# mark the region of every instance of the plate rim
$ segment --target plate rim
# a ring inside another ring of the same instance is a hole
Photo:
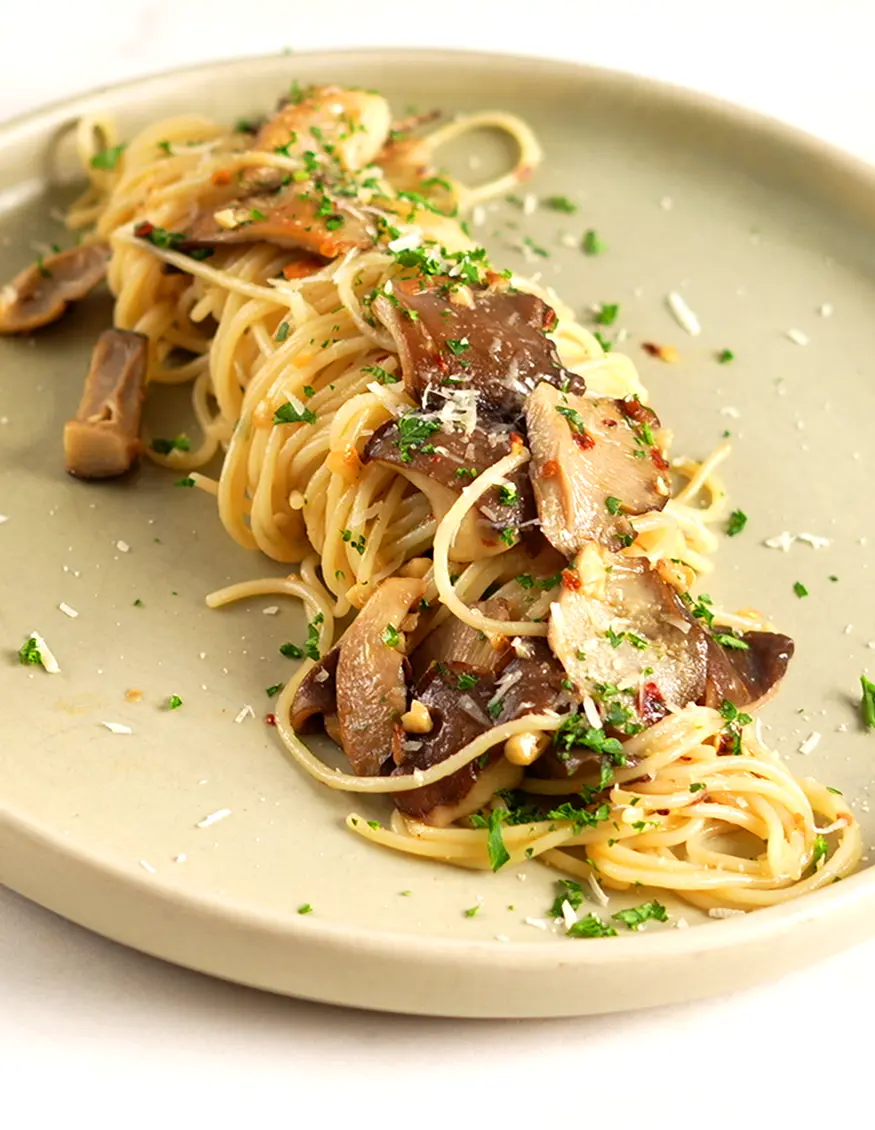
[[[656,931],[608,939],[610,945],[570,947],[557,938],[555,946],[523,941],[504,946],[493,939],[463,939],[385,931],[298,917],[294,912],[264,911],[238,900],[182,890],[156,876],[143,875],[81,844],[71,843],[52,828],[0,802],[0,843],[31,842],[62,857],[63,865],[84,868],[92,881],[123,885],[200,918],[204,926],[237,923],[284,934],[291,946],[332,951],[337,959],[372,957],[384,962],[416,948],[419,959],[451,965],[462,957],[475,967],[532,973],[558,964],[578,974],[627,966],[631,962],[716,958],[766,940],[776,945],[796,928],[829,917],[835,926],[849,918],[875,918],[875,866],[868,866],[835,885],[740,917],[687,930]],[[784,120],[695,89],[620,70],[535,55],[444,48],[350,47],[336,50],[287,51],[225,58],[147,73],[121,82],[98,85],[24,112],[0,124],[0,141],[9,144],[60,119],[87,111],[88,104],[116,93],[140,89],[147,100],[151,90],[218,73],[251,72],[260,64],[301,60],[330,69],[332,63],[379,61],[394,63],[462,60],[473,70],[529,67],[528,81],[535,83],[544,71],[626,94],[650,90],[659,104],[712,120],[716,117],[740,131],[766,134],[774,142],[875,191],[875,163]],[[29,884],[16,875],[16,864],[4,863],[0,853],[0,881],[27,898]],[[112,938],[114,932],[63,910],[63,915]],[[145,950],[181,964],[169,945],[164,952]],[[380,1008],[367,1000],[353,1000],[348,995],[340,1002]],[[52,910],[51,902],[36,898]]]

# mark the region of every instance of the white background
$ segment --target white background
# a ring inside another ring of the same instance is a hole
[[[15,1130],[74,1122],[92,1127],[183,1126],[335,1125],[354,1117],[372,1126],[399,1119],[418,1126],[532,1122],[580,1127],[610,1110],[617,1122],[649,1127],[764,1125],[771,1114],[799,1128],[866,1121],[871,1107],[871,1014],[875,999],[875,942],[768,987],[701,1004],[614,1017],[552,1022],[469,1023],[384,1017],[272,998],[173,968],[108,943],[0,890],[0,1124]],[[542,0],[525,4],[448,0],[377,0],[348,6],[339,0],[212,0],[75,0],[6,0],[0,25],[0,120],[88,87],[212,58],[279,50],[374,45],[451,46],[554,56],[644,73],[741,102],[790,121],[875,161],[875,7],[870,0]]]

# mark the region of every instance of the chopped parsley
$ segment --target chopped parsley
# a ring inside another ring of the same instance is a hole
[[[605,338],[599,331],[595,331],[593,335],[596,340],[606,354],[611,352],[614,343]]]
[[[190,476],[186,476],[186,477],[175,482],[173,485],[177,487],[190,488],[195,487],[195,482],[194,478]]]
[[[273,422],[274,425],[298,423],[316,424],[316,415],[311,409],[304,407],[300,412],[292,403],[288,402],[279,407],[274,413]]]
[[[735,354],[730,349],[724,349],[717,353],[717,361],[721,364],[726,364],[732,362],[735,358]]]
[[[875,729],[875,684],[864,675],[860,675],[860,679],[862,691],[861,707],[863,720],[867,728]]]
[[[275,684],[266,688],[266,693],[268,697],[272,698],[279,694],[282,690],[284,686],[283,682],[278,684]]]
[[[25,642],[18,651],[19,662],[24,665],[38,665],[42,663],[42,657],[37,639],[31,636]]]
[[[524,245],[529,248],[532,253],[538,256],[545,258],[549,257],[550,253],[545,249],[534,243],[534,242],[530,237],[526,236],[523,240]]]
[[[251,208],[249,215],[249,222],[263,222],[266,218],[265,214],[256,208]]]
[[[139,238],[144,238],[160,249],[173,250],[186,239],[184,233],[170,231],[145,221],[134,227],[134,235]]]
[[[505,526],[500,532],[499,537],[502,542],[509,547],[515,546],[518,536],[518,532],[513,526]]]
[[[382,642],[388,647],[395,648],[399,645],[401,638],[399,631],[391,623],[386,625],[381,635]]]
[[[499,502],[503,505],[511,506],[519,502],[519,494],[517,488],[512,485],[503,485],[499,487],[498,494]]]
[[[809,595],[809,591],[805,585],[799,581],[795,581],[793,586],[793,590],[797,598],[803,598]]]
[[[183,705],[183,700],[179,695],[175,694],[169,696],[166,707],[170,710],[175,710],[179,708]]]
[[[567,936],[575,938],[593,938],[612,937],[617,935],[617,931],[594,913],[590,913],[573,924],[567,931]]]
[[[169,454],[175,450],[185,451],[189,451],[191,447],[190,439],[186,435],[182,434],[171,439],[163,438],[156,438],[152,440],[151,446],[153,451],[159,454]]]
[[[622,922],[630,929],[637,930],[645,921],[652,920],[663,922],[668,921],[668,915],[665,907],[655,899],[644,903],[637,907],[622,910],[612,915],[613,920]]]
[[[558,729],[554,731],[553,744],[562,751],[569,751],[574,748],[583,747],[608,757],[613,764],[621,766],[627,764],[622,745],[618,739],[606,737],[604,729],[591,727],[583,713],[567,715]]]
[[[450,352],[457,357],[463,355],[470,347],[470,343],[466,337],[461,339],[447,339],[446,345]]]
[[[304,653],[302,647],[290,642],[288,642],[281,645],[279,650],[282,655],[287,658],[298,659],[302,658]]]
[[[438,421],[425,419],[415,413],[411,412],[400,417],[397,422],[399,435],[398,444],[401,461],[407,463],[412,462],[414,451],[430,446],[426,442],[434,432],[439,431],[441,426]]]
[[[643,650],[649,647],[647,640],[633,632],[627,631],[623,631],[616,633],[613,629],[609,628],[605,635],[613,648],[619,647],[622,642],[625,641],[638,650]]]
[[[555,409],[557,413],[564,417],[568,422],[569,426],[574,433],[581,435],[585,435],[586,433],[583,419],[577,410],[563,405],[558,405]]]
[[[717,643],[726,648],[738,650],[749,650],[749,644],[734,633],[729,633],[717,632],[713,634],[713,638]]]
[[[115,170],[125,148],[124,143],[120,145],[109,147],[94,155],[90,161],[90,166],[93,168],[111,171]]]
[[[384,385],[399,383],[399,378],[384,368],[378,365],[364,367],[362,371],[373,376],[379,384]]]
[[[287,338],[291,327],[287,321],[282,321],[278,327],[275,336],[275,340],[278,342],[284,342]]]
[[[491,870],[495,873],[511,859],[505,845],[500,827],[509,814],[506,808],[494,808],[486,818],[478,815],[472,815],[470,819],[474,827],[488,829],[487,846]]]
[[[318,627],[325,621],[322,613],[318,613],[308,624],[308,632],[307,639],[302,647],[288,641],[279,647],[279,651],[286,658],[300,659],[305,655],[315,661],[320,660],[319,637]]]
[[[727,738],[730,754],[737,755],[741,753],[741,728],[754,720],[750,714],[739,712],[738,708],[729,699],[724,699],[719,709],[720,713],[726,724],[724,731]]]
[[[297,908],[297,913],[300,915],[305,915],[309,914],[313,912],[313,908],[311,904],[305,903]]]
[[[584,807],[577,806],[572,802],[565,802],[546,813],[546,818],[552,820],[567,820],[573,822],[573,834],[577,835],[585,827],[596,827],[610,818],[611,809],[609,804],[603,803],[599,805],[592,811]]]
[[[38,255],[36,262],[38,272],[41,278],[47,279],[52,277],[52,273],[50,269],[45,266],[44,260],[42,255]]]
[[[558,892],[548,913],[551,918],[559,918],[563,916],[562,905],[567,901],[573,910],[577,910],[582,904],[584,900],[584,894],[581,886],[576,880],[562,879],[557,881]]]
[[[734,510],[730,515],[727,526],[727,535],[731,537],[737,535],[743,531],[748,521],[748,517],[745,512],[738,510]]]
[[[619,304],[606,304],[602,303],[595,317],[596,323],[600,325],[609,326],[614,324],[618,315],[619,309]]]
[[[605,243],[600,239],[595,230],[590,229],[585,232],[582,242],[582,249],[585,254],[593,256],[602,254],[607,249]]]
[[[352,531],[348,529],[341,530],[341,538],[345,543],[349,543],[351,548],[361,555],[365,554],[366,546],[366,538],[362,533],[357,537],[353,537]]]
[[[457,688],[461,691],[467,691],[473,689],[478,683],[478,675],[465,672],[458,675],[457,680]]]
[[[689,792],[694,793],[700,791],[706,788],[705,783],[701,782],[692,782],[689,787]]]
[[[613,496],[608,496],[605,501],[605,505],[608,512],[614,515],[620,514],[623,510],[623,505],[620,499]]]
[[[828,843],[825,836],[818,833],[815,837],[811,860],[812,866],[816,868],[819,862],[827,857],[828,853]]]
[[[567,197],[562,195],[554,195],[544,199],[542,202],[544,206],[554,211],[570,214],[577,212],[577,205]]]
[[[467,468],[463,467],[461,468],[457,468],[454,473],[454,477],[459,479],[468,478],[472,480],[477,477],[479,472],[477,468]]]
[[[545,578],[536,578],[529,574],[523,574],[517,575],[515,579],[520,586],[527,590],[534,588],[542,591],[546,591],[555,587],[561,583],[561,572]]]
[[[463,913],[466,918],[471,918],[475,916],[480,909],[480,904],[475,904],[475,905],[464,910]]]
[[[144,607],[144,603],[141,598],[136,598],[133,603],[133,606],[139,608]]]
[[[167,140],[164,140],[157,142],[157,147],[162,150],[168,155],[172,155],[171,143]]]

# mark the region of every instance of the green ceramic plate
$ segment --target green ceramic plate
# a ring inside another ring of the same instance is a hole
[[[62,471],[61,426],[75,409],[92,342],[111,317],[108,298],[97,296],[35,340],[0,340],[0,557],[0,882],[108,937],[198,970],[283,993],[381,1009],[462,1016],[562,1015],[649,1005],[736,988],[824,955],[867,935],[875,920],[875,882],[869,870],[799,902],[722,922],[682,911],[691,928],[658,927],[603,942],[571,941],[525,923],[545,916],[555,875],[536,865],[496,876],[451,870],[373,848],[342,829],[349,799],[319,788],[290,764],[263,717],[270,707],[263,689],[289,675],[277,645],[302,633],[302,615],[291,603],[274,617],[261,614],[269,599],[215,613],[204,608],[203,594],[229,581],[280,570],[228,541],[206,495],[172,488],[173,476],[148,466],[130,483],[96,486],[70,481]],[[702,456],[728,428],[738,440],[726,476],[734,502],[751,515],[746,532],[722,545],[711,591],[731,607],[756,603],[797,640],[797,657],[778,699],[765,712],[771,738],[798,773],[813,773],[852,797],[869,843],[874,827],[867,805],[875,743],[857,721],[858,677],[874,661],[875,609],[865,538],[871,522],[871,422],[875,415],[875,178],[871,170],[817,142],[748,113],[642,80],[543,61],[438,52],[363,52],[241,60],[140,81],[41,111],[0,131],[0,276],[11,276],[63,232],[51,214],[76,191],[69,126],[83,112],[116,114],[123,135],[172,112],[199,110],[230,121],[267,108],[292,78],[379,87],[398,110],[504,108],[527,116],[544,142],[547,161],[528,187],[539,197],[563,193],[580,203],[574,216],[539,207],[520,230],[521,210],[502,201],[478,231],[497,259],[521,268],[521,231],[551,254],[531,265],[582,314],[592,302],[620,302],[629,351],[676,436],[675,450]],[[63,667],[58,677],[16,664],[16,649],[33,628],[45,635]],[[497,167],[506,156],[496,138],[484,137],[447,157],[468,176]],[[685,336],[664,305],[672,289],[681,290],[702,321],[701,337]],[[766,549],[763,540],[784,531],[828,537],[827,548]],[[178,430],[178,405],[158,394],[150,405],[151,423]],[[609,250],[594,259],[562,241],[595,228]],[[643,354],[644,340],[676,344],[682,363],[667,366]],[[807,758],[797,748],[814,730],[823,738]],[[221,808],[231,814],[205,829],[195,825]],[[737,357],[731,365],[717,365],[714,353],[728,347]],[[161,709],[169,694],[182,695],[184,710]],[[129,724],[132,735],[114,735],[100,723]],[[125,702],[132,686],[145,692],[142,703]],[[798,579],[811,594],[800,601],[792,591]],[[245,703],[256,716],[234,724]],[[483,898],[476,918],[462,912]]]

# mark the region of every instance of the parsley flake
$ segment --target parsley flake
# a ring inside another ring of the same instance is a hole
[[[605,252],[607,248],[604,242],[600,239],[595,230],[590,229],[585,232],[582,242],[582,249],[586,255],[596,256]]]
[[[748,519],[747,514],[741,510],[733,510],[729,518],[726,531],[728,536],[732,537],[737,535],[743,531],[747,523]]]
[[[274,425],[297,423],[306,423],[311,425],[316,423],[316,415],[311,409],[304,407],[300,412],[292,403],[288,402],[279,407],[274,413],[273,422]]]
[[[612,915],[613,919],[622,922],[630,929],[637,930],[645,921],[652,920],[663,922],[668,922],[668,915],[665,907],[655,899],[644,903],[637,907],[622,910]]]
[[[94,155],[90,161],[90,166],[93,168],[112,171],[116,168],[123,152],[126,147],[123,143],[120,145],[109,147]]]

